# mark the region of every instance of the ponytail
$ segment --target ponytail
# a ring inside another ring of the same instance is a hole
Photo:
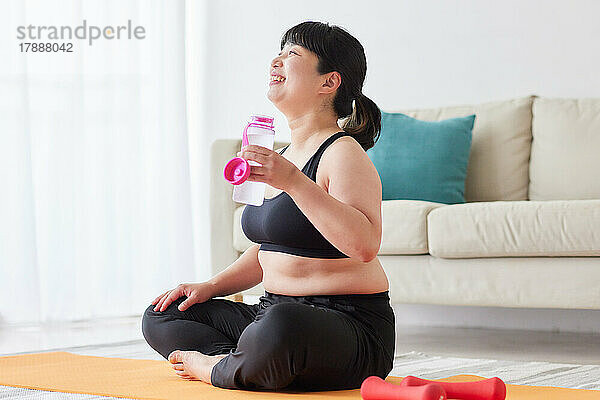
[[[351,114],[343,123],[342,129],[353,136],[359,143],[365,151],[373,147],[375,143],[378,139],[381,128],[381,113],[379,108],[373,101],[360,92],[355,99]]]

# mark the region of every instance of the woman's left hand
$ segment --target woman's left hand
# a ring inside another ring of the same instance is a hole
[[[247,180],[250,181],[263,182],[275,188],[287,191],[293,184],[298,173],[301,172],[296,166],[281,155],[274,151],[264,147],[256,145],[247,145],[236,155],[250,161],[254,161],[262,165],[258,166],[251,165],[250,174]]]

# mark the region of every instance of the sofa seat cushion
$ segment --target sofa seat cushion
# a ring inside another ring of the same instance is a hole
[[[418,200],[387,200],[382,202],[382,241],[378,254],[383,255],[390,255],[403,254],[408,255],[429,253],[427,233],[427,215],[433,210],[437,208],[446,206],[445,204]]]
[[[382,241],[379,254],[428,254],[427,233],[427,214],[435,208],[445,206],[444,204],[417,200],[387,200],[382,202]],[[253,244],[245,235],[241,227],[241,216],[245,205],[235,209],[233,224],[233,247],[241,253]]]
[[[600,200],[557,200],[555,201],[512,201],[480,202],[445,206],[431,211],[428,216],[428,241],[430,254],[436,257],[450,258],[504,257],[521,256],[600,256],[600,232],[597,228],[600,224]]]

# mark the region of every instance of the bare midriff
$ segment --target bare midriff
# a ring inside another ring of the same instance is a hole
[[[321,295],[350,294],[363,294],[383,292],[389,289],[388,279],[377,257],[367,263],[351,258],[331,259],[311,258],[278,252],[260,250],[258,254],[259,262],[263,270],[263,286],[266,291],[277,294],[298,296]]]

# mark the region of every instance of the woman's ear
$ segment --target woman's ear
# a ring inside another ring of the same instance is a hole
[[[326,78],[323,84],[322,83],[322,88],[320,93],[331,93],[336,91],[337,89],[341,84],[341,75],[336,71],[332,71],[334,72],[329,73]]]

